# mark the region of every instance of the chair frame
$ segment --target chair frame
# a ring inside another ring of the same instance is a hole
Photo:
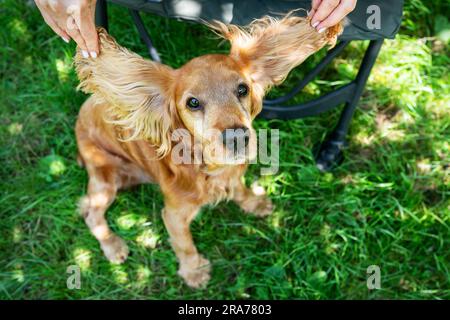
[[[334,129],[321,144],[317,146],[315,154],[316,166],[323,171],[328,171],[339,165],[343,160],[343,150],[346,145],[346,138],[350,125],[352,117],[360,99],[371,71],[382,46],[384,39],[371,40],[360,64],[359,70],[354,80],[347,84],[335,90],[313,100],[300,104],[287,106],[284,104],[296,95],[310,82],[337,56],[341,53],[350,42],[349,40],[340,41],[291,91],[283,96],[269,100],[264,100],[262,112],[258,116],[267,119],[294,119],[317,115],[335,108],[343,103],[345,104],[337,124]],[[132,18],[143,41],[148,48],[150,57],[155,61],[162,62],[160,57],[143,22],[138,10],[129,9]],[[96,10],[96,24],[108,30],[107,0],[98,0]]]

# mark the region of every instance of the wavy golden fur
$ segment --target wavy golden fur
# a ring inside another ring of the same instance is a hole
[[[308,57],[326,45],[334,47],[338,36],[343,32],[342,23],[332,27],[322,34],[318,33],[311,27],[309,18],[295,17],[292,12],[280,20],[269,16],[254,20],[251,24],[244,28],[219,22],[210,23],[210,27],[227,40],[231,42],[231,57],[248,65],[255,81],[263,86],[265,90],[270,86],[279,84],[284,81],[290,71],[301,63]]]
[[[145,59],[123,47],[119,46],[113,38],[108,35],[104,29],[99,29],[99,37],[103,54],[97,60],[85,59],[78,53],[75,59],[76,69],[81,82],[78,88],[87,93],[93,93],[94,99],[98,102],[104,101],[108,103],[112,123],[132,132],[125,140],[133,140],[141,138],[146,138],[155,145],[159,156],[165,156],[170,150],[170,134],[173,123],[172,119],[167,116],[169,99],[166,95],[168,90],[167,85],[172,82],[172,73],[169,67]]]
[[[180,263],[179,274],[191,287],[199,287],[208,283],[210,268],[209,263],[196,249],[189,228],[190,223],[203,205],[227,199],[234,201],[245,211],[262,217],[271,213],[272,205],[268,198],[246,187],[242,181],[247,165],[242,163],[228,164],[220,163],[212,156],[207,155],[198,163],[175,163],[173,156],[176,141],[171,138],[175,130],[184,129],[189,137],[189,143],[197,143],[203,148],[214,146],[227,154],[231,152],[224,144],[211,139],[205,132],[209,130],[216,130],[227,140],[227,129],[241,128],[246,136],[246,145],[256,145],[256,136],[251,122],[260,111],[264,94],[269,87],[280,84],[292,69],[325,45],[334,45],[337,37],[342,31],[342,26],[338,25],[321,34],[311,27],[308,20],[290,14],[279,20],[268,17],[256,20],[246,28],[215,22],[210,27],[232,43],[229,55],[210,54],[193,59],[178,69],[147,60],[122,47],[103,29],[98,30],[102,54],[96,59],[84,59],[78,49],[75,60],[81,90],[92,95],[82,106],[76,125],[76,132],[80,164],[85,166],[89,175],[88,193],[80,202],[80,210],[90,230],[99,241],[104,254],[113,263],[123,263],[127,257],[128,249],[124,241],[111,231],[105,219],[105,212],[114,199],[118,190],[142,183],[158,183],[164,196],[163,219],[170,236],[171,243]],[[199,102],[197,109],[189,105],[193,97]]]

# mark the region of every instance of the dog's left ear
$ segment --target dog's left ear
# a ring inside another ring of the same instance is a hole
[[[109,121],[125,129],[126,135],[122,139],[129,140],[144,139],[149,141],[157,147],[157,152],[160,157],[167,155],[171,148],[171,134],[177,120],[173,118],[177,116],[176,108],[172,102],[171,92],[175,77],[175,71],[169,67],[152,61],[147,60],[117,44],[115,40],[103,29],[98,29],[101,53],[96,59],[84,58],[78,48],[75,58],[75,64],[80,83],[79,87],[82,91],[93,94],[96,102],[107,102],[111,114]]]
[[[265,92],[271,86],[281,84],[292,69],[302,63],[306,58],[326,45],[335,46],[337,37],[343,30],[342,23],[330,28],[323,33],[319,33],[311,27],[309,19],[295,16],[290,13],[280,20],[270,17],[259,18],[243,29],[233,25],[226,25],[217,21],[209,26],[231,42],[230,56],[240,63],[256,84],[260,86],[261,91]]]

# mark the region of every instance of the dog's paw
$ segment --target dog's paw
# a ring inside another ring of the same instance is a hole
[[[84,196],[82,197],[81,197],[78,203],[78,210],[81,216],[85,219],[88,217],[89,213],[90,205],[90,201],[88,196]]]
[[[187,285],[193,288],[204,288],[207,284],[210,278],[210,273],[211,267],[209,261],[200,255],[193,257],[190,261],[180,265],[180,270],[179,268],[178,274],[183,278]]]
[[[126,244],[121,238],[113,234],[111,237],[105,240],[101,241],[101,247],[105,255],[110,262],[117,264],[121,264],[127,259],[129,252],[128,246]]]
[[[241,203],[241,207],[245,212],[254,214],[254,215],[259,217],[263,217],[267,216],[271,214],[273,210],[273,205],[271,200],[265,196],[256,196],[251,198],[250,198]]]
[[[271,200],[268,198],[264,197],[259,201],[257,206],[253,212],[256,216],[263,217],[270,215],[273,211],[273,204]]]

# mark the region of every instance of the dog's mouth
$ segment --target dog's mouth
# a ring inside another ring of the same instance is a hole
[[[257,151],[257,136],[255,130],[252,128],[247,130],[245,135],[239,136],[231,141],[223,138],[221,133],[214,135],[197,136],[193,136],[187,132],[181,133],[172,140],[176,141],[172,147],[171,158],[174,164],[188,164],[203,165],[212,168],[216,168],[253,163],[252,160],[256,159]]]
[[[214,141],[209,141],[209,143],[205,144],[203,150],[203,155],[204,163],[210,166],[216,167],[231,166],[249,163],[256,158],[257,150],[257,141],[254,129],[250,129],[246,135],[232,141],[224,141],[224,139],[218,139]]]

